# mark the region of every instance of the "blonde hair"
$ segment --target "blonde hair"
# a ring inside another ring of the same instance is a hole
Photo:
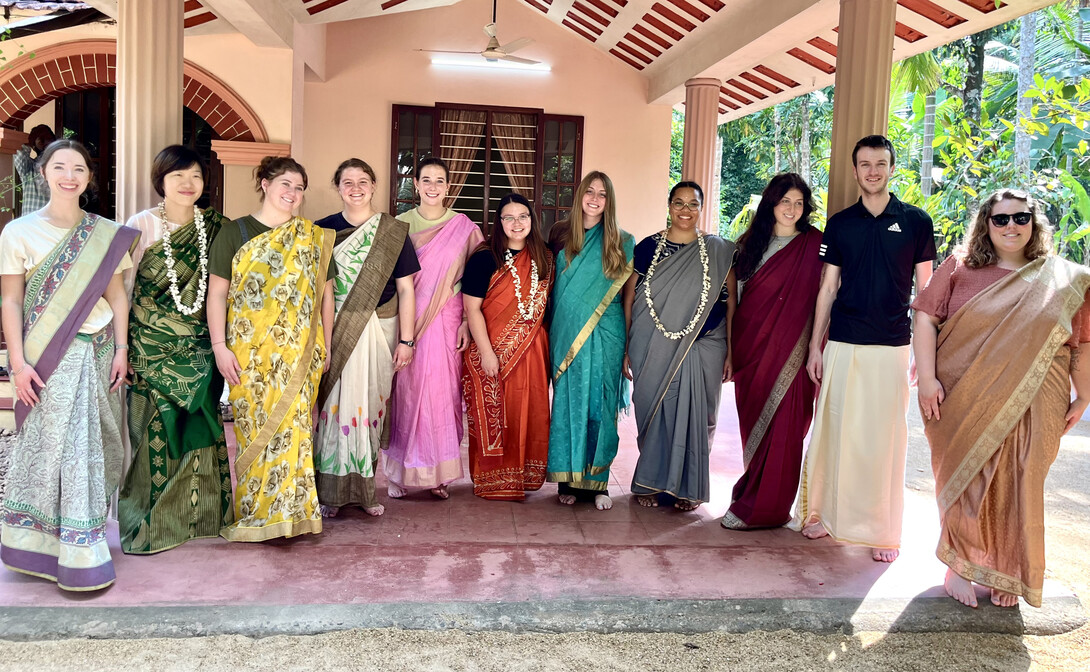
[[[568,218],[555,225],[562,228],[565,256],[569,265],[572,258],[578,255],[583,248],[585,233],[581,199],[595,179],[601,181],[606,192],[606,206],[602,215],[602,264],[604,276],[614,280],[620,278],[628,264],[622,243],[620,229],[617,224],[614,187],[609,177],[602,171],[591,171],[581,181],[575,191],[572,208]]]
[[[1022,252],[1028,261],[1053,254],[1053,230],[1047,218],[1036,200],[1027,192],[1016,189],[1000,189],[988,196],[980,205],[971,223],[963,244],[954,252],[967,267],[977,269],[998,264],[999,257],[989,236],[990,218],[996,204],[1004,200],[1016,200],[1025,202],[1032,216],[1031,221],[1033,229],[1029,241]]]

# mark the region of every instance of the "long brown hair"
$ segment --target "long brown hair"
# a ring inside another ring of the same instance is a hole
[[[606,206],[602,215],[602,262],[603,272],[608,278],[616,280],[621,277],[628,264],[624,251],[616,216],[615,192],[611,179],[603,172],[595,170],[588,173],[581,181],[575,191],[572,208],[568,218],[557,223],[559,240],[563,243],[566,261],[570,264],[571,259],[579,254],[583,247],[585,235],[582,207],[582,198],[594,180],[600,180],[606,192]]]
[[[1025,258],[1031,260],[1053,254],[1053,230],[1046,216],[1036,200],[1028,192],[1016,189],[1000,189],[988,196],[980,205],[966,235],[964,244],[955,252],[967,267],[977,269],[998,264],[999,257],[989,236],[990,218],[995,205],[1003,200],[1016,200],[1025,202],[1032,216],[1031,223],[1033,228],[1030,238],[1023,251]]]
[[[508,249],[508,238],[502,224],[502,212],[504,207],[511,203],[523,205],[528,209],[531,220],[531,226],[529,234],[526,239],[526,249],[537,266],[539,279],[544,279],[548,271],[549,255],[548,250],[539,228],[539,221],[529,201],[520,194],[512,192],[503,197],[496,207],[495,217],[490,238],[477,249],[487,248],[491,251],[498,269],[503,267],[504,257]]]
[[[813,228],[810,220],[814,209],[811,190],[802,177],[796,173],[783,173],[773,177],[764,190],[754,216],[748,228],[736,241],[739,251],[736,266],[736,273],[739,281],[748,280],[756,271],[762,257],[772,239],[775,223],[774,209],[791,189],[797,189],[803,196],[803,214],[795,223],[796,231],[803,232]]]

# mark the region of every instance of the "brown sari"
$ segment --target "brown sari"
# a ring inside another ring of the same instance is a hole
[[[990,285],[954,313],[940,328],[936,358],[936,375],[946,392],[940,419],[925,420],[925,432],[931,446],[941,524],[937,557],[965,579],[1024,598],[1031,605],[1040,607],[1044,572],[1043,490],[1045,477],[1058,451],[1070,398],[1070,350],[1063,346],[1072,333],[1072,320],[1090,286],[1090,270],[1056,257],[1036,260]]]
[[[523,500],[526,492],[539,489],[544,484],[549,440],[549,352],[548,335],[543,326],[546,301],[552,284],[554,267],[550,257],[536,294],[529,297],[532,256],[527,252],[515,256],[514,265],[521,281],[524,304],[533,314],[531,321],[524,320],[518,309],[513,276],[503,264],[492,276],[482,307],[491,344],[500,364],[499,376],[487,376],[482,369],[480,353],[475,342],[466,350],[463,386],[468,418],[470,470],[475,495],[488,499]]]

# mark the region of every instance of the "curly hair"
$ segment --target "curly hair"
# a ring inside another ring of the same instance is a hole
[[[739,251],[736,269],[737,277],[740,281],[748,280],[755,272],[772,238],[775,222],[774,209],[791,189],[797,189],[803,196],[803,214],[795,223],[796,231],[805,232],[812,228],[811,218],[814,208],[811,190],[804,179],[796,173],[783,173],[773,177],[764,190],[754,216],[747,230],[740,235],[737,241]]]
[[[962,245],[954,252],[967,267],[976,269],[998,264],[999,256],[989,236],[990,218],[996,204],[1004,200],[1016,200],[1025,202],[1032,216],[1032,230],[1030,239],[1023,251],[1027,261],[1053,254],[1053,229],[1038,202],[1026,191],[1008,188],[995,191],[982,201],[970,225]]]

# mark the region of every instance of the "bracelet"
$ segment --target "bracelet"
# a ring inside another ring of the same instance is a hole
[[[214,346],[220,344],[225,344],[225,340],[221,340],[221,341],[211,343],[211,346]]]
[[[23,366],[18,369],[18,370],[10,373],[11,377],[13,378],[19,374],[26,368],[28,364],[24,362]]]
[[[126,344],[116,344],[115,342],[115,351],[120,350],[128,350],[130,345]]]

